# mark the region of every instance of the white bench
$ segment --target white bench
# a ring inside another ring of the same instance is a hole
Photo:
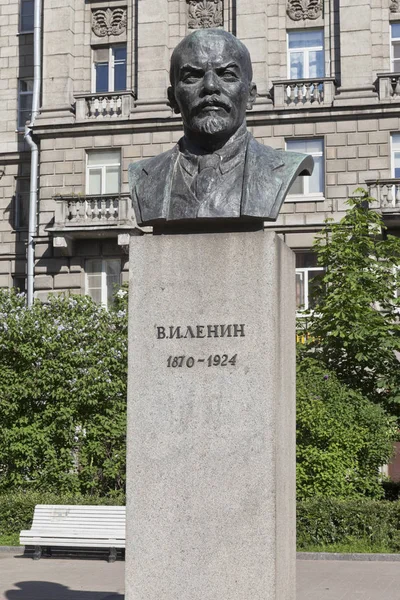
[[[110,548],[109,561],[115,562],[118,548],[125,548],[125,525],[126,519],[124,506],[80,505],[36,505],[31,529],[20,531],[20,545],[35,545],[34,559],[40,559],[42,552],[42,547],[72,547],[95,548]]]

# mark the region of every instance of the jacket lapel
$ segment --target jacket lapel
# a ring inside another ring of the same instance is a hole
[[[260,217],[264,217],[270,214],[273,219],[274,207],[282,185],[282,181],[280,170],[284,163],[280,156],[278,151],[258,143],[251,135],[247,147],[245,165],[244,180],[241,211],[241,216]]]
[[[140,175],[136,181],[136,189],[137,197],[140,198],[140,211],[143,222],[166,219],[169,211],[169,207],[172,183],[175,167],[179,152],[177,144],[173,149],[151,159],[143,165]]]

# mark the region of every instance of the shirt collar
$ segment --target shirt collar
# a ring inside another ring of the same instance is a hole
[[[222,173],[226,173],[235,167],[244,160],[247,144],[247,139],[249,134],[245,122],[241,126],[223,147],[215,152],[220,158],[219,168]],[[193,152],[193,147],[189,148],[189,144],[184,136],[179,142],[180,156],[180,164],[191,176],[195,176],[198,172],[198,157],[201,152]]]

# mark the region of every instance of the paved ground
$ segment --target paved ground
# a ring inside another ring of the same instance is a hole
[[[0,553],[0,600],[124,600],[124,569],[125,563],[121,561],[111,564],[99,559],[95,560],[44,558],[39,561]],[[300,560],[296,563],[298,568],[297,585],[297,600],[400,600],[400,562],[320,561]]]

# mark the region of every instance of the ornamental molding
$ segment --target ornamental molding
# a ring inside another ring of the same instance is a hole
[[[400,0],[392,0],[389,8],[390,10],[390,12],[395,13],[400,11]]]
[[[99,37],[118,36],[126,32],[127,21],[126,10],[125,8],[109,8],[105,9],[98,9],[93,11],[92,16],[92,30],[95,35]]]
[[[287,11],[288,16],[294,21],[307,20],[314,20],[322,15],[322,0],[288,0]]]
[[[223,0],[187,0],[188,4],[188,26],[190,29],[211,28],[219,27],[223,26]]]

